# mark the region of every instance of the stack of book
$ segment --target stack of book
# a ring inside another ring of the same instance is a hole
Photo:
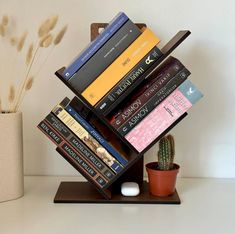
[[[159,38],[147,27],[138,28],[125,14],[121,12],[115,17],[96,39],[89,44],[67,67],[59,70],[56,74],[77,96],[70,100],[66,97],[61,103],[54,107],[51,112],[38,126],[57,146],[57,150],[64,158],[97,187],[105,189],[137,157],[145,152],[164,134],[187,114],[186,112],[202,97],[202,93],[198,90],[188,78],[190,74],[189,70],[177,59],[168,55],[191,33],[187,31],[181,31],[162,49],[158,49]]]

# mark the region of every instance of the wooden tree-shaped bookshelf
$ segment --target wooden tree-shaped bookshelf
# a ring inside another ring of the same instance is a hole
[[[80,93],[79,93],[70,86],[69,83],[64,81],[63,76],[64,67],[57,71],[56,74],[77,96],[72,101],[74,105],[85,117],[91,121],[99,122],[100,131],[111,136],[114,141],[114,145],[118,141],[126,152],[131,157],[128,164],[121,173],[119,173],[102,189],[98,188],[81,170],[81,174],[87,178],[89,182],[61,182],[55,197],[54,200],[55,203],[140,203],[173,204],[180,204],[180,200],[176,190],[172,196],[161,198],[163,197],[155,197],[149,194],[147,182],[143,181],[143,154],[150,148],[173,127],[185,117],[187,113],[183,115],[147,147],[141,152],[139,152],[123,137],[111,126],[105,117],[117,105],[121,103],[145,78],[150,75],[163,60],[185,39],[190,35],[190,31],[179,31],[161,50],[163,54],[155,63],[155,64],[140,77],[137,82],[133,85],[107,110],[103,113],[99,112],[84,99]],[[140,185],[141,194],[135,197],[125,197],[120,194],[120,186],[122,182],[126,182],[129,181],[136,182]],[[91,41],[99,34],[99,30],[107,25],[103,23],[95,23],[91,25]],[[65,159],[69,161],[67,157],[64,156],[62,151],[57,147],[57,150]],[[136,24],[140,28],[147,26],[144,24]],[[74,164],[70,161],[72,165]]]

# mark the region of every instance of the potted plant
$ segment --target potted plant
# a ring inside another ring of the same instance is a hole
[[[175,148],[174,139],[172,135],[168,135],[164,137],[159,141],[158,162],[153,162],[146,164],[146,169],[148,174],[149,184],[149,189],[151,194],[155,196],[168,196],[174,193],[175,189],[176,180],[177,174],[179,171],[180,166],[174,163]]]

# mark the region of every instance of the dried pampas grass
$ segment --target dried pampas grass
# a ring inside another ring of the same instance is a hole
[[[41,47],[46,48],[50,46],[53,40],[53,36],[50,34],[49,34],[45,36],[40,40],[39,45]]]
[[[0,21],[0,36],[4,37],[8,40],[4,40],[4,44],[6,42],[10,44],[11,46],[16,48],[16,52],[22,52],[20,53],[16,53],[16,56],[21,56],[25,50],[26,51],[25,62],[26,66],[26,70],[24,78],[20,83],[19,86],[9,85],[9,90],[5,99],[8,101],[9,107],[10,112],[17,112],[23,100],[25,95],[32,87],[35,80],[39,72],[46,62],[54,47],[60,43],[64,36],[67,30],[67,25],[62,28],[58,33],[54,39],[54,37],[51,32],[54,30],[57,25],[59,17],[58,14],[44,20],[39,26],[37,32],[38,36],[36,42],[32,42],[28,45],[26,40],[28,35],[27,31],[16,37],[14,33],[14,29],[12,30],[13,25],[11,19],[5,13],[2,17]],[[39,58],[41,54],[38,53],[51,46],[53,45],[47,54],[42,54],[47,55],[41,63],[39,63]],[[6,110],[2,110],[2,99],[0,99],[0,112],[4,111]],[[15,70],[13,66],[12,72]],[[3,46],[7,49],[8,47]],[[34,71],[34,74],[31,72]],[[38,65],[37,67],[34,65]]]
[[[38,30],[38,34],[39,38],[41,38],[45,36],[52,30],[53,30],[56,25],[58,20],[58,16],[56,16],[58,15],[54,16],[50,18],[45,20],[40,26]]]
[[[20,38],[18,43],[17,46],[17,51],[19,52],[23,49],[27,35],[29,33],[25,32],[24,32]]]
[[[34,81],[33,77],[30,77],[26,83],[25,87],[25,91],[27,91],[31,89]]]
[[[55,44],[53,45],[58,45],[60,43],[64,36],[67,30],[67,27],[69,26],[65,25],[59,32],[55,38],[53,43]]]
[[[26,57],[26,65],[29,65],[30,61],[31,62],[33,55],[33,50],[34,48],[33,43],[31,43],[28,49]]]
[[[54,29],[58,21],[58,17],[59,19],[58,15],[51,17],[50,22],[50,31]]]
[[[10,85],[9,90],[8,99],[9,103],[13,103],[13,102],[15,99],[15,93],[16,95],[15,86],[14,85]]]

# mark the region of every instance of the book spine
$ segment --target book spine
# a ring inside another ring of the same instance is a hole
[[[68,104],[65,108],[65,110],[85,128],[102,146],[114,157],[124,166],[128,165],[128,161],[116,150],[95,130],[88,122],[84,119],[69,105]]]
[[[69,83],[76,91],[80,93],[96,79],[115,59],[135,40],[141,33],[140,29],[130,20],[128,20],[103,46],[96,53],[69,79]]]
[[[109,180],[111,180],[115,175],[95,154],[87,148],[85,144],[80,140],[56,117],[51,113],[50,114],[46,116],[45,120],[53,129],[57,131],[57,132],[69,145],[71,147],[78,153],[87,159],[91,165],[94,167],[105,177]]]
[[[95,181],[96,185],[97,185],[101,188],[103,188],[107,182],[105,181],[99,173],[88,165],[81,157],[81,156],[73,151],[54,129],[49,126],[45,121],[41,121],[38,126],[38,127],[57,147],[61,148],[64,152],[76,165],[76,169],[83,172],[83,174],[87,179],[87,177],[92,179],[91,180]]]
[[[124,137],[135,147],[138,152],[141,152],[163,132],[169,127],[200,99],[204,95],[188,80],[183,83],[172,93],[159,105],[142,121]]]
[[[160,50],[156,47],[154,47],[134,68],[115,86],[114,87],[95,107],[98,111],[105,111],[126,91],[127,91],[130,86],[148,69],[152,66],[157,59],[161,57],[162,54]]]
[[[173,60],[173,62],[168,64],[165,66],[157,73],[149,79],[148,79],[146,84],[139,89],[137,90],[137,94],[134,95],[134,97],[127,106],[123,108],[124,109],[120,111],[120,113],[115,116],[111,122],[112,126],[117,129],[125,122],[136,112],[157,92],[168,82],[182,69],[184,68],[183,64],[181,63],[177,60]]]
[[[64,77],[62,77],[66,80],[69,80],[78,70],[80,68],[101,48],[123,25],[129,18],[122,12],[120,12],[110,23],[96,39],[90,43],[88,45],[72,62],[65,70],[63,73]]]
[[[93,82],[82,92],[82,96],[93,106],[116,84],[144,57],[152,48],[161,41],[157,38],[151,30],[147,28],[113,63]]]
[[[119,173],[123,168],[121,164],[101,145],[96,140],[93,136],[86,131],[61,105],[57,105],[52,111],[75,135],[81,140],[107,165],[116,173]]]
[[[186,68],[182,68],[184,69],[182,70],[178,73],[164,86],[152,96],[147,103],[142,106],[134,115],[130,116],[130,117],[122,126],[118,128],[118,132],[123,136],[124,136],[139,123],[164,99],[177,88],[180,84],[184,82],[190,74],[190,73]]]

